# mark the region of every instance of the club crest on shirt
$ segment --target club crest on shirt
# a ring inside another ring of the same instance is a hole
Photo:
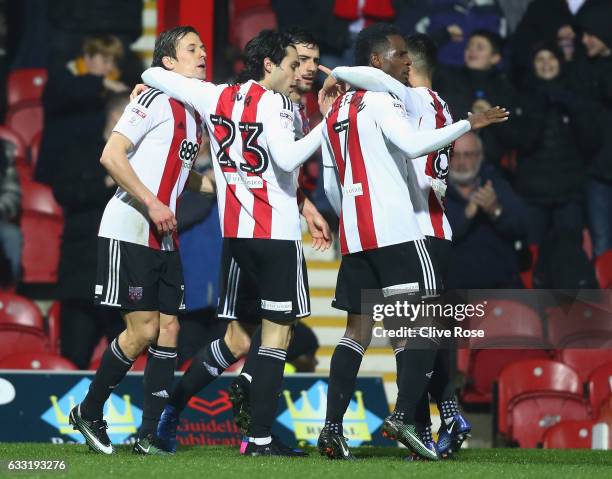
[[[143,296],[143,287],[128,286],[128,296],[130,300],[130,301],[135,302],[141,300]]]

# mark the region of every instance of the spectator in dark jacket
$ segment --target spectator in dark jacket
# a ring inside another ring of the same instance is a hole
[[[502,45],[501,38],[496,34],[483,30],[477,30],[470,35],[464,54],[464,67],[439,67],[434,73],[433,86],[447,102],[454,117],[459,118],[465,118],[469,112],[476,112],[483,111],[498,105],[512,110],[516,100],[516,94],[512,86],[498,67],[502,59]],[[481,137],[485,148],[485,157],[496,164],[507,150],[511,149],[513,145],[512,125],[507,123],[495,125],[482,131]]]
[[[525,238],[527,231],[526,209],[522,201],[505,180],[497,173],[492,165],[483,163],[483,152],[481,139],[474,133],[470,131],[455,142],[449,174],[449,184],[446,197],[447,215],[453,231],[453,245],[447,285],[453,289],[522,288],[517,257],[514,248],[514,243]]]
[[[117,80],[119,74],[116,68],[116,63],[123,53],[123,48],[119,40],[110,34],[86,39],[83,44],[83,56],[72,61],[58,71],[51,71],[43,95],[44,127],[39,156],[35,172],[35,180],[50,184],[54,172],[58,171],[57,166],[58,159],[65,153],[66,149],[78,143],[82,146],[89,142],[97,142],[105,125],[104,104],[108,92],[120,92],[127,91],[127,87]]]
[[[99,159],[107,139],[129,101],[128,93],[112,95],[107,101],[106,110],[107,121],[104,130],[99,132],[97,141],[85,142],[75,142],[56,159],[56,170],[52,182],[54,195],[64,214],[64,228],[61,245],[58,280],[58,298],[61,302],[61,353],[82,369],[86,369],[89,365],[93,349],[102,336],[106,336],[111,342],[125,327],[118,311],[95,307],[92,300],[96,276],[97,252],[97,234],[104,208],[116,189],[113,181],[100,164]]]
[[[0,142],[0,254],[8,262],[10,271],[8,276],[4,274],[0,275],[0,280],[16,283],[20,279],[21,269],[22,244],[23,240],[21,232],[16,223],[20,208],[21,200],[21,190],[13,158],[6,154],[4,143]]]
[[[512,125],[515,130],[518,149],[518,165],[516,183],[518,192],[528,204],[530,221],[530,244],[540,244],[550,231],[572,237],[577,244],[581,243],[583,224],[583,194],[585,178],[585,159],[599,148],[601,141],[601,130],[597,122],[592,121],[596,114],[595,105],[579,92],[579,86],[573,84],[572,78],[563,71],[563,53],[552,43],[539,46],[534,49],[532,58],[533,72],[528,86],[521,99],[521,107]]]
[[[604,0],[589,0],[593,3],[584,8],[579,15],[578,21],[584,33],[582,39],[588,58],[583,67],[589,74],[590,79],[584,90],[592,93],[600,108],[600,115],[589,122],[589,127],[599,123],[605,133],[602,147],[591,156],[588,174],[587,195],[589,219],[594,251],[597,256],[612,248],[612,167],[612,109],[612,3]]]

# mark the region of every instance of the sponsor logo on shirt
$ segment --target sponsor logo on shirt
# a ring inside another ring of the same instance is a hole
[[[146,118],[146,113],[135,107],[134,107],[130,110],[134,113],[135,113],[142,118]]]
[[[253,176],[243,177],[238,173],[226,173],[227,183],[230,185],[235,185],[239,184],[243,185],[249,189],[259,189],[263,188],[263,179],[258,176]]]
[[[280,123],[282,128],[286,129],[290,128],[293,124],[293,118],[290,114],[283,111],[281,111],[280,114]]]
[[[354,197],[363,195],[363,190],[362,183],[356,183],[351,185],[347,185],[343,187],[343,194],[346,196],[350,197]]]

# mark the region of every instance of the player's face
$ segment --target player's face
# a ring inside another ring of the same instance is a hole
[[[595,36],[585,32],[582,38],[582,42],[585,47],[587,55],[590,57],[594,57],[606,55],[610,50],[602,40]]]
[[[482,159],[482,152],[479,143],[473,134],[467,134],[456,140],[453,150],[452,159],[449,172],[449,178],[453,183],[460,184],[467,184],[477,177]]]
[[[197,34],[190,32],[180,39],[176,48],[176,59],[169,59],[172,66],[173,71],[189,78],[196,78],[202,80],[206,78],[206,52],[205,47]]]
[[[498,63],[501,59],[500,54],[494,53],[493,48],[487,38],[476,35],[469,39],[467,46],[464,53],[464,60],[467,67],[474,70],[487,70]]]
[[[391,35],[387,37],[389,43],[389,47],[379,55],[380,61],[380,67],[383,71],[402,83],[407,85],[410,70],[410,66],[412,63],[408,54],[406,43],[404,39],[401,35]]]
[[[299,62],[299,67],[298,69],[299,77],[296,84],[298,92],[303,94],[309,92],[312,88],[315,77],[318,71],[318,67],[320,62],[320,55],[318,46],[314,45],[296,44],[295,47],[296,48]]]
[[[104,55],[100,53],[92,55],[85,55],[84,57],[86,66],[89,73],[96,76],[100,76],[104,77],[108,75],[114,71],[116,67],[115,61],[113,56],[108,55]]]
[[[560,71],[560,63],[556,56],[550,50],[540,50],[536,55],[534,59],[534,68],[536,76],[541,79],[547,80],[551,80],[557,77]]]
[[[290,46],[286,48],[286,54],[285,56],[279,65],[273,65],[270,74],[270,78],[269,85],[273,91],[288,95],[296,88],[296,84],[299,77],[299,62],[296,48]]]

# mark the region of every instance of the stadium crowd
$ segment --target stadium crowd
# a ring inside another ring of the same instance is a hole
[[[607,133],[612,126],[612,3],[606,0],[426,0],[350,0],[290,2],[271,0],[251,2],[275,14],[260,27],[303,28],[317,38],[322,64],[330,68],[354,65],[355,41],[363,28],[379,22],[394,23],[404,35],[424,33],[436,42],[438,64],[433,73],[432,87],[447,103],[455,120],[500,105],[511,111],[511,121],[466,134],[454,143],[445,208],[453,233],[453,247],[448,274],[449,289],[574,289],[599,288],[594,262],[612,249],[612,136]],[[45,68],[47,77],[41,99],[44,129],[22,135],[17,121],[11,129],[26,139],[24,156],[3,130],[0,138],[6,146],[0,150],[0,280],[6,289],[37,297],[39,292],[30,288],[22,256],[24,228],[20,218],[21,199],[36,182],[50,186],[64,223],[58,248],[59,264],[55,286],[42,294],[61,303],[60,352],[80,369],[89,368],[96,343],[104,336],[111,342],[124,327],[118,312],[96,308],[91,301],[96,272],[98,229],[104,208],[118,186],[99,162],[104,146],[129,100],[129,89],[139,81],[142,63],[129,48],[140,35],[141,1],[92,0],[86,8],[80,2],[61,0],[61,7],[47,10],[44,1],[28,0],[19,7],[0,1],[0,27],[1,124],[12,126],[9,72],[26,68]],[[220,291],[218,282],[222,246],[216,201],[186,191],[177,214],[185,281],[187,313],[181,315],[178,357],[180,364],[226,333],[214,316]],[[232,39],[232,16],[227,24],[217,26],[214,75],[217,83],[235,79],[245,66],[241,40]],[[337,219],[323,189],[323,163],[319,151],[301,169],[302,190],[336,231]],[[299,371],[313,371],[317,339],[305,326],[288,353]],[[322,120],[315,98],[325,76],[312,72],[315,87],[304,95],[303,120],[312,128]],[[210,150],[203,144],[194,168],[204,175],[211,174]],[[44,50],[31,55],[31,44],[45,44],[47,34],[50,40]],[[25,27],[13,32],[10,25],[21,24]]]

